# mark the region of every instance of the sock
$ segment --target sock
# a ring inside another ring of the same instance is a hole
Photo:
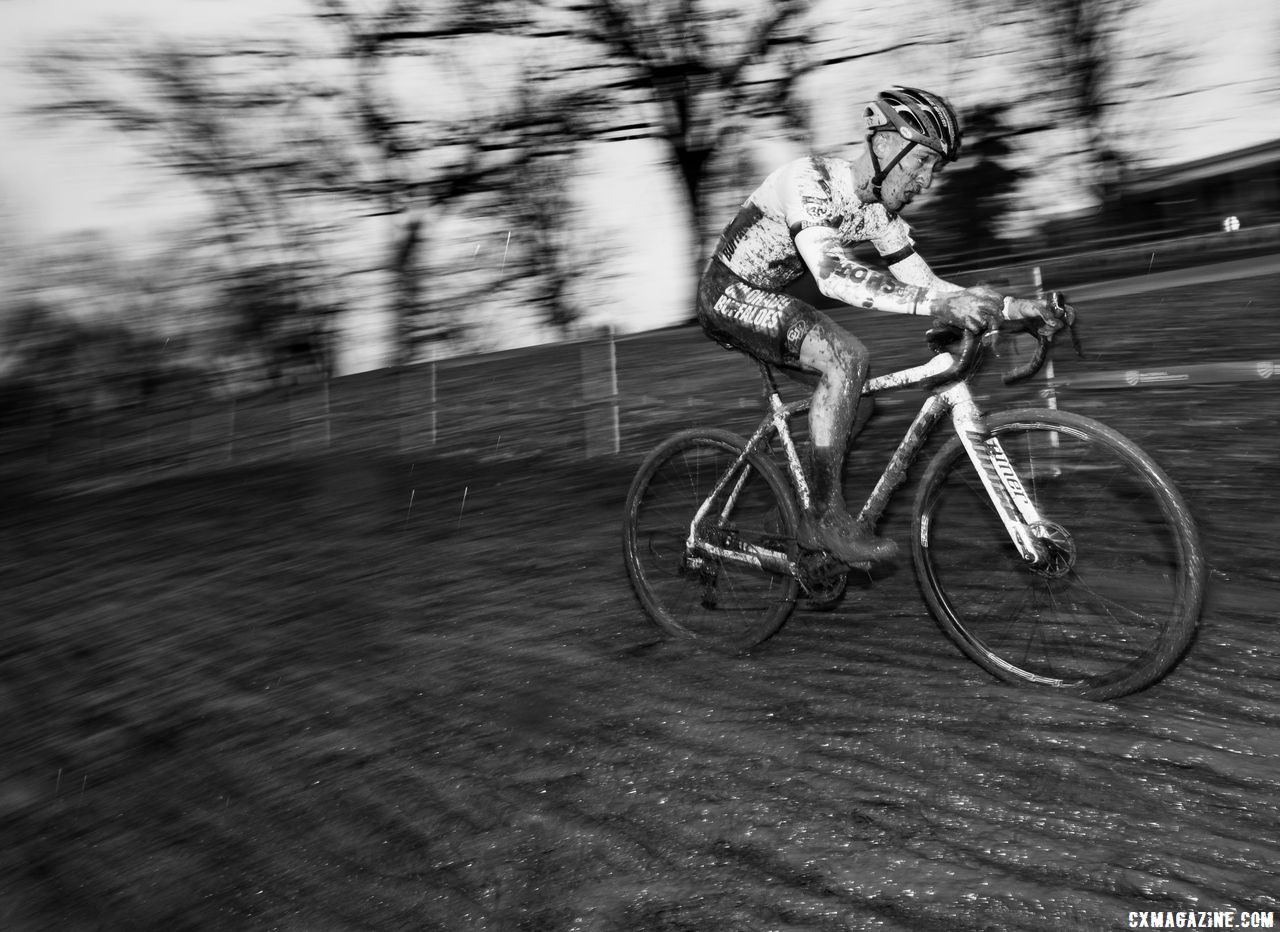
[[[832,508],[844,508],[844,503],[841,486],[843,455],[832,447],[814,445],[811,450],[809,468],[813,509],[816,513],[821,514]]]

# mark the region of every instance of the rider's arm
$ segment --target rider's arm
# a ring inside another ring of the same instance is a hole
[[[945,281],[936,275],[923,257],[916,252],[909,225],[899,216],[893,216],[869,240],[887,265],[891,274],[900,281],[942,293],[951,293],[965,290],[962,286]]]
[[[944,303],[943,295],[963,289],[937,278],[922,258],[913,253],[890,264],[892,274],[886,274],[850,258],[837,231],[829,226],[810,226],[798,231],[795,236],[796,247],[815,277],[819,289],[825,296],[852,306],[905,314],[935,315]],[[913,281],[904,280],[903,274],[911,277]]]
[[[938,277],[919,254],[915,252],[908,238],[906,247],[897,252],[882,257],[889,263],[889,270],[894,277],[902,282],[930,289],[938,294],[954,293],[965,290],[964,286],[953,284]],[[1043,299],[1021,299],[1001,294],[1003,304],[1001,316],[1005,321],[1014,321],[1027,318],[1053,320],[1053,314]],[[989,289],[981,288],[991,293]]]
[[[889,262],[889,271],[896,278],[906,283],[923,287],[940,292],[954,292],[963,290],[963,286],[948,282],[938,277],[920,255],[912,249],[903,257],[885,257]]]

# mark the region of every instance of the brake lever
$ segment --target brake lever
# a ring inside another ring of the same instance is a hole
[[[1081,339],[1077,330],[1076,318],[1073,312],[1069,312],[1064,293],[1057,291],[1049,293],[1050,305],[1054,311],[1056,318],[1065,322],[1065,328],[1071,339],[1073,349],[1077,357],[1081,359],[1086,358]],[[1056,335],[1057,329],[1046,334],[1050,342]]]
[[[1072,344],[1075,353],[1078,358],[1083,360],[1087,358],[1083,348],[1081,339],[1074,323],[1070,323],[1067,328]]]

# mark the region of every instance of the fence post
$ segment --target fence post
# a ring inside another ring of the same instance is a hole
[[[590,339],[581,345],[582,392],[585,404],[584,417],[585,454],[588,458],[620,452],[620,437],[618,391],[614,329],[611,324],[603,328],[603,339]]]

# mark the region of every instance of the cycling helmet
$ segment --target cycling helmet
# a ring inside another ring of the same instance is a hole
[[[941,96],[920,89],[898,86],[882,92],[864,107],[864,119],[868,132],[868,144],[874,134],[880,132],[894,132],[909,142],[887,166],[880,167],[873,147],[869,146],[875,174],[873,178],[873,189],[878,197],[881,185],[891,169],[916,145],[922,145],[939,155],[945,163],[958,158],[961,146],[961,133],[957,115],[949,103]]]

